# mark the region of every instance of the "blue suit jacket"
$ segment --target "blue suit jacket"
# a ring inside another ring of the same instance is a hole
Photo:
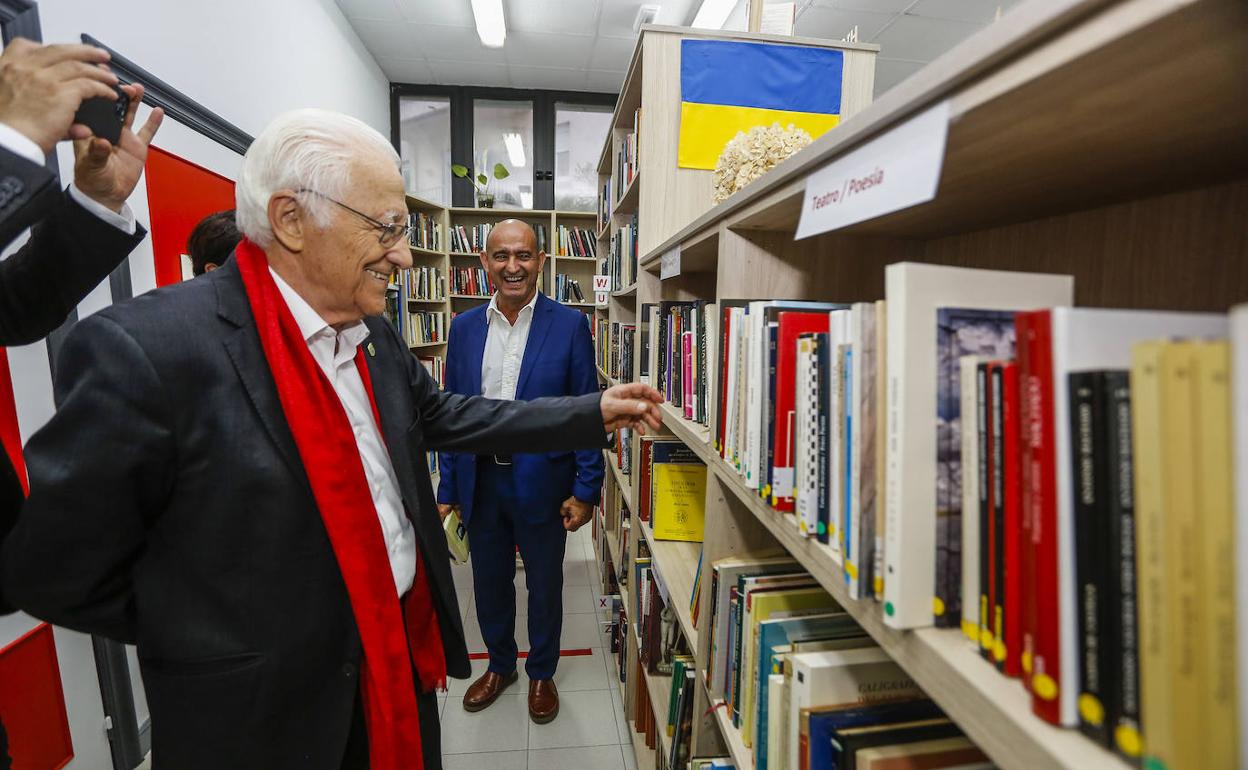
[[[528,400],[549,396],[580,395],[599,391],[589,326],[583,313],[563,306],[539,293],[517,383],[516,400]],[[571,495],[584,502],[598,504],[605,468],[601,450],[513,455],[513,470],[521,500],[521,516],[557,516],[561,502]],[[450,327],[445,375],[445,391],[467,395],[482,394],[481,370],[488,329],[486,304],[457,315]],[[441,453],[439,457],[440,483],[437,496],[438,503],[459,503],[465,524],[471,519],[476,482],[477,455]]]

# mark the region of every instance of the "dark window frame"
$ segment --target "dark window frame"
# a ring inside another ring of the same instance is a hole
[[[555,119],[556,104],[568,104],[615,107],[618,95],[609,93],[479,86],[459,86],[424,84],[390,83],[391,140],[397,152],[400,147],[399,102],[402,97],[432,97],[449,98],[450,104],[452,162],[473,168],[474,100],[529,101],[533,106],[533,126],[534,210],[554,209]],[[468,179],[453,178],[451,206],[475,207],[474,187]]]

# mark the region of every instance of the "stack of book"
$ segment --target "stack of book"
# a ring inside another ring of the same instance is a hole
[[[462,253],[478,253],[484,249],[490,232],[492,228],[491,224],[486,223],[471,226],[455,225],[451,227],[451,252]]]
[[[434,301],[444,300],[446,296],[446,288],[440,268],[432,266],[416,266],[399,273],[400,293],[408,299]]]
[[[643,331],[648,337],[647,354],[649,359],[642,368],[652,383],[685,418],[701,425],[708,425],[711,411],[711,363],[714,358],[718,337],[718,304],[695,301],[664,301],[657,304],[644,303],[641,307]]]
[[[631,475],[632,469],[632,454],[631,450],[634,433],[632,429],[622,428],[613,432],[612,449],[615,455],[614,461],[616,465],[625,476]]]
[[[938,750],[945,752],[921,767],[950,767],[987,762],[985,758],[898,667],[809,574],[788,558],[729,557],[711,564],[709,633],[711,638],[706,683],[715,708],[722,708],[752,753],[757,770],[864,766],[864,750],[888,748],[889,756],[925,755],[937,751],[928,741],[943,741]]]
[[[635,213],[626,224],[622,224],[611,236],[609,253],[605,270],[611,277],[611,290],[620,290],[632,285],[636,280],[638,261],[638,220]]]
[[[440,388],[444,387],[444,358],[441,356],[418,356],[418,359],[423,366]]]
[[[598,200],[597,227],[598,232],[601,233],[606,229],[610,220],[613,206],[611,194],[611,183],[608,179],[602,186]]]
[[[433,216],[419,212],[411,212],[409,216],[409,223],[412,228],[409,241],[411,246],[428,250],[437,251],[441,250],[442,238],[442,224]]]
[[[596,257],[596,238],[595,234],[584,228],[559,225],[556,232],[557,237],[556,250],[556,256],[591,257]]]
[[[575,303],[585,303],[584,295],[578,281],[565,274],[556,274],[555,279],[555,299],[560,302]]]
[[[637,140],[640,122],[641,108],[637,108],[634,114],[633,129],[623,137],[620,149],[617,153],[615,173],[613,177],[616,181],[617,187],[615,191],[617,200],[622,198],[636,176],[638,168],[638,144]]]
[[[495,287],[486,271],[479,267],[450,267],[451,293],[461,295],[488,297],[493,295]]]
[[[706,476],[707,468],[695,452],[678,439],[670,436],[640,436],[638,502],[638,519],[649,524],[655,540],[673,540],[691,542],[702,542],[704,533]]]
[[[1227,317],[1217,314],[1074,308],[1070,276],[900,263],[885,268],[885,300],[847,305],[782,301],[723,301],[718,308],[713,447],[744,483],[778,511],[795,513],[794,524],[843,571],[848,598],[881,601],[885,623],[896,628],[960,627],[985,658],[1029,690],[1035,714],[1054,724],[1076,727],[1133,762],[1146,758],[1175,768],[1229,766],[1234,755],[1234,639],[1232,509],[1230,354]],[[672,398],[676,373],[662,350],[650,376]],[[660,345],[683,319],[659,306]]]
[[[612,322],[610,326],[611,342],[608,373],[613,377],[623,383],[633,382],[633,356],[636,326],[629,324]]]
[[[407,323],[402,330],[406,343],[410,346],[445,342],[447,329],[446,314],[440,311],[417,311],[407,313]]]

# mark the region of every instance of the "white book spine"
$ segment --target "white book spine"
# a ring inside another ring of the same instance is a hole
[[[897,262],[885,268],[888,327],[888,426],[884,620],[891,628],[929,627],[933,621],[932,599],[935,594],[936,461],[935,411],[936,407],[936,311],[940,306],[1004,310],[1069,305],[1073,298],[1073,278],[1066,276],[949,267]]]
[[[829,429],[828,434],[827,471],[828,545],[836,564],[843,566],[844,561],[843,538],[843,495],[844,491],[842,450],[844,443],[843,429],[844,423],[839,397],[841,369],[839,347],[845,339],[849,310],[832,311],[829,319],[828,386],[828,402],[826,406]]]
[[[817,416],[814,408],[817,404],[817,384],[814,379],[815,369],[814,344],[813,339],[799,339],[795,370],[796,388],[795,404],[796,408],[795,445],[796,449],[796,507],[799,530],[803,535],[809,537],[816,534],[818,515],[817,482]]]
[[[961,526],[962,542],[962,629],[969,637],[978,641],[980,579],[980,529],[978,485],[978,439],[977,378],[978,356],[968,355],[960,358],[960,393],[962,504]]]
[[[747,318],[747,340],[748,358],[746,370],[746,438],[743,463],[745,485],[751,489],[759,489],[759,465],[761,434],[762,406],[762,368],[765,345],[764,341],[765,333],[761,303],[751,303],[750,313]]]

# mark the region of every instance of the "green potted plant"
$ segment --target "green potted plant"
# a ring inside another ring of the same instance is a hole
[[[490,178],[479,172],[473,175],[466,166],[459,164],[451,164],[451,171],[455,177],[469,179],[473,184],[476,191],[477,206],[483,208],[493,208],[495,196],[489,190]],[[493,179],[501,180],[510,176],[508,169],[501,163],[495,163],[492,170]]]

